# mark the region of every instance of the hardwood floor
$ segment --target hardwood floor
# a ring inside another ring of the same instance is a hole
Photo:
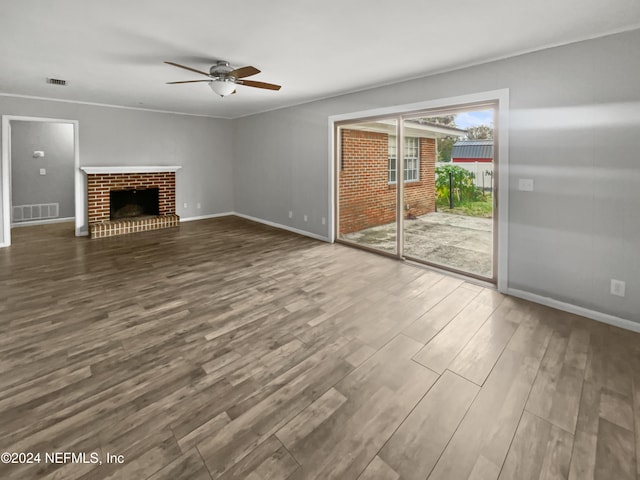
[[[232,217],[182,224],[179,228],[94,240],[74,237],[68,224],[13,229],[14,246],[0,251],[0,452],[41,452],[41,463],[0,465],[0,479],[139,479],[162,480],[261,479],[640,479],[640,335],[514,298],[446,275],[340,245],[327,244]],[[45,461],[45,452],[86,452],[86,463]],[[123,463],[106,462],[107,455],[123,455]],[[93,452],[103,464],[89,463]]]

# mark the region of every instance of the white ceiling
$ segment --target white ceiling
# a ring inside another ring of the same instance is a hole
[[[194,0],[0,0],[0,93],[72,100],[228,118],[233,118],[505,57],[640,27],[640,0],[459,0],[451,3],[422,0],[371,1],[359,0],[246,0],[242,1]],[[166,85],[167,81],[202,79],[199,75],[164,64],[165,59],[207,71],[216,59],[229,60],[234,67],[253,65],[263,72],[250,79],[280,84],[284,87],[278,92],[239,86],[237,94],[223,99],[215,96],[206,83]],[[44,83],[47,76],[68,80],[66,88]]]

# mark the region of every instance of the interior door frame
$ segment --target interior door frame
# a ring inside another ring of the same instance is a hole
[[[79,168],[79,121],[73,120],[52,118],[2,115],[2,158],[0,168],[0,173],[2,189],[2,194],[0,198],[2,217],[2,231],[0,237],[0,247],[7,247],[11,245],[11,186],[12,182],[11,171],[11,121],[20,121],[73,124],[74,134],[74,172],[75,224],[75,235],[79,236],[84,234],[82,227],[86,222],[86,207],[81,172]]]
[[[427,111],[450,110],[484,104],[495,104],[495,118],[497,122],[494,132],[498,146],[493,157],[499,159],[494,166],[494,172],[497,172],[497,180],[494,190],[494,204],[498,214],[494,220],[494,243],[498,243],[494,251],[494,276],[497,290],[506,293],[508,285],[508,208],[509,174],[508,149],[509,140],[508,129],[509,101],[509,89],[495,90],[420,102],[332,116],[328,118],[330,148],[329,163],[330,216],[329,240],[334,243],[337,239],[339,217],[338,212],[339,182],[338,167],[339,157],[338,126],[341,124],[379,117],[396,118],[400,121],[398,129],[402,129],[402,124],[405,118]],[[402,218],[403,188],[398,188],[398,228],[402,227]],[[398,149],[398,171],[403,172],[403,153]],[[397,257],[402,258],[402,246],[399,240]],[[401,148],[400,141],[401,135],[398,135],[398,144]],[[398,182],[399,187],[404,182]]]

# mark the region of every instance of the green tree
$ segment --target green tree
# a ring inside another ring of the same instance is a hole
[[[454,136],[446,136],[437,140],[437,162],[450,162],[453,144],[457,141],[458,138]],[[432,123],[443,125],[454,128],[458,128],[455,122],[455,115],[442,115],[444,116],[428,117],[426,120]]]
[[[445,115],[441,116],[428,117],[424,119],[428,122],[451,127],[457,128],[455,121],[455,115]]]
[[[489,139],[493,139],[493,127],[486,125],[479,125],[477,126],[466,128],[467,132],[466,138],[470,140],[474,139],[481,140]]]
[[[451,136],[445,136],[447,137],[437,139],[438,152],[437,150],[437,162],[451,162],[451,157],[453,145],[459,138]]]

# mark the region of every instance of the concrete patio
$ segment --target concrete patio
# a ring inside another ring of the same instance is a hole
[[[405,256],[490,278],[492,277],[492,233],[493,219],[436,212],[421,216],[414,220],[405,220]],[[394,223],[374,227],[341,236],[345,240],[394,253],[396,246],[396,225]]]

